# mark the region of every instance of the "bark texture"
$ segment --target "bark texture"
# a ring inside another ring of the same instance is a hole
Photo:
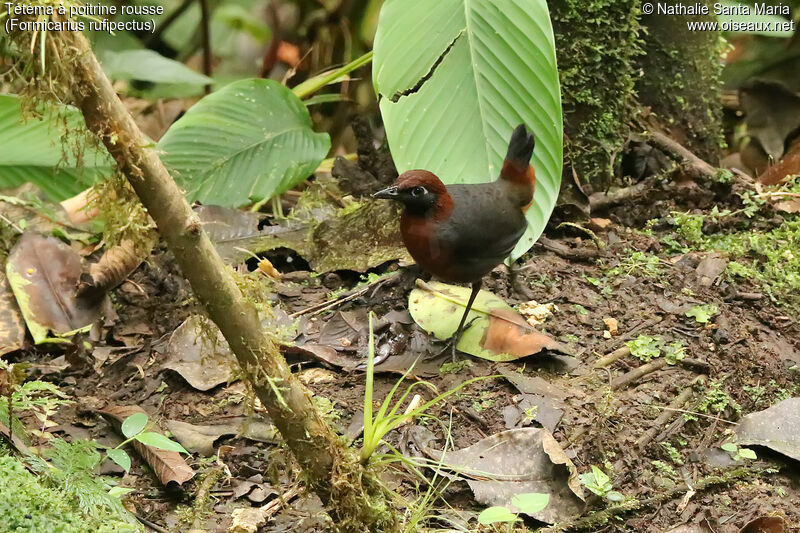
[[[646,29],[644,35],[644,55],[639,58],[639,64],[643,74],[637,85],[640,102],[655,113],[655,121],[675,139],[703,159],[716,164],[723,144],[721,79],[722,65],[722,38],[718,32],[706,31],[690,31],[687,21],[712,22],[718,19],[713,13],[714,0],[704,0],[711,14],[707,16],[654,14],[642,16],[642,24]]]
[[[74,52],[76,60],[72,66],[74,104],[83,112],[88,128],[99,137],[115,160],[120,171],[127,177],[189,281],[197,298],[225,337],[261,401],[303,470],[309,487],[317,493],[329,509],[337,529],[344,531],[396,531],[395,520],[386,503],[384,494],[371,483],[353,454],[327,424],[314,407],[309,391],[293,376],[277,347],[263,332],[255,307],[246,300],[175,182],[116,94],[83,34],[55,31],[52,37],[60,48]]]

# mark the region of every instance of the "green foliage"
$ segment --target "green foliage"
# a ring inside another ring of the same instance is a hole
[[[128,514],[117,500],[113,504],[110,496],[106,499],[99,497],[96,486],[88,487],[93,496],[83,493],[74,493],[75,489],[87,490],[87,486],[80,483],[75,484],[74,473],[71,482],[71,489],[59,490],[58,485],[52,486],[53,474],[41,480],[26,470],[22,463],[10,456],[0,456],[0,533],[11,532],[43,533],[83,533],[88,531],[100,533],[132,533],[143,531],[133,517]],[[89,512],[84,512],[79,508],[96,496],[95,505],[89,508]]]
[[[269,199],[290,189],[311,175],[330,149],[330,138],[326,133],[314,133],[308,111],[298,97],[285,87],[272,80],[252,79],[235,82],[206,97],[189,109],[183,117],[173,124],[158,144],[162,159],[174,178],[186,189],[188,200],[237,207]]]
[[[382,441],[383,437],[392,430],[406,423],[424,415],[428,409],[473,383],[490,378],[484,377],[475,378],[463,382],[455,388],[440,394],[434,385],[425,381],[418,381],[407,387],[404,393],[392,404],[395,395],[405,379],[413,369],[414,365],[398,380],[382,403],[378,411],[374,412],[373,400],[374,384],[374,344],[373,313],[369,314],[369,326],[370,330],[364,402],[364,421],[363,442],[360,456],[362,462],[367,462]],[[400,409],[410,394],[418,386],[426,388],[435,394],[434,398],[415,408],[401,412]]]
[[[511,504],[520,511],[515,513],[505,506],[495,506],[485,509],[479,514],[478,519],[479,523],[483,525],[491,525],[499,523],[513,524],[515,522],[520,521],[519,514],[524,513],[528,515],[533,516],[545,509],[549,503],[550,495],[545,493],[524,493],[513,496]]]
[[[611,276],[639,276],[649,278],[659,278],[663,273],[661,266],[662,260],[657,256],[638,251],[632,251],[628,250],[629,255],[623,258],[616,267],[611,268],[606,271],[606,275]]]
[[[732,459],[736,461],[747,460],[757,460],[757,455],[752,449],[739,447],[736,443],[728,442],[721,445],[722,450],[726,451],[730,454]]]
[[[546,0],[497,0],[493,2],[471,2],[467,0],[387,0],[382,8],[375,43],[374,85],[379,96],[382,115],[393,157],[399,171],[422,168],[432,171],[447,184],[486,182],[497,176],[506,153],[511,131],[521,122],[532,128],[537,138],[534,162],[537,175],[535,199],[527,213],[529,228],[511,255],[516,259],[530,248],[541,233],[554,207],[561,180],[563,143],[561,102],[553,36]],[[457,135],[442,134],[443,125]],[[419,39],[409,39],[409,35],[425,35]]]
[[[143,413],[135,413],[126,418],[121,425],[121,430],[126,439],[114,448],[109,448],[98,445],[97,446],[106,450],[107,457],[128,472],[131,466],[131,460],[127,453],[122,448],[129,443],[135,440],[145,445],[164,450],[188,454],[189,452],[182,447],[179,443],[172,440],[160,433],[147,431],[149,419],[148,414]]]
[[[650,462],[656,469],[659,472],[668,476],[672,478],[677,478],[678,476],[677,472],[672,466],[662,461],[658,460],[654,460]]]
[[[622,501],[625,497],[620,493],[613,490],[613,483],[608,475],[595,465],[591,465],[591,471],[583,474],[579,475],[579,480],[588,490],[596,495],[614,502]]]
[[[472,362],[467,359],[458,361],[443,363],[440,369],[440,374],[457,374],[468,368],[472,366]]]
[[[696,411],[703,413],[722,413],[729,405],[738,412],[742,409],[723,388],[723,381],[719,380],[711,380],[703,398],[696,408]],[[687,419],[697,419],[687,412],[684,416]]]
[[[52,106],[33,116],[23,113],[20,97],[0,94],[0,136],[3,140],[0,152],[0,189],[11,189],[30,181],[41,189],[53,200],[60,201],[73,196],[104,176],[110,175],[113,163],[104,149],[87,146],[87,130],[82,116],[78,110],[65,106]]]
[[[685,316],[695,319],[697,323],[706,324],[710,322],[712,318],[719,313],[719,307],[715,304],[705,304],[703,305],[696,305],[690,308],[685,314]]]
[[[109,78],[116,80],[140,80],[154,83],[183,84],[201,86],[212,83],[212,79],[193,70],[182,63],[165,57],[152,50],[144,49],[134,49],[116,52],[108,51],[100,55],[103,68]]]
[[[721,220],[738,215],[753,215],[760,207],[758,197],[752,197],[747,206],[735,212],[719,211],[706,216],[692,214],[672,213],[677,232],[693,249],[722,251],[732,258],[725,272],[731,279],[742,278],[752,280],[775,302],[783,304],[793,311],[800,311],[800,254],[796,252],[800,247],[800,217],[788,214],[784,215],[785,221],[779,226],[767,231],[750,228],[728,233],[716,232],[707,236],[703,231],[704,220]]]
[[[653,359],[661,356],[660,340],[656,338],[643,335],[639,335],[636,339],[627,342],[626,345],[630,350],[632,355],[644,362],[648,362]]]
[[[678,465],[683,465],[684,463],[683,459],[680,453],[671,443],[667,442],[662,442],[661,445],[665,451],[672,462]]]
[[[641,70],[635,66],[635,60],[642,52],[640,35],[639,8],[638,0],[562,0],[550,3],[553,22],[562,88],[564,115],[566,126],[566,160],[573,162],[579,177],[586,182],[609,182],[614,174],[613,163],[628,138],[630,124],[636,112],[633,101],[634,85]]]
[[[479,523],[483,525],[489,525],[497,523],[512,523],[519,520],[516,514],[506,507],[502,506],[493,506],[483,510],[479,515],[478,518]]]

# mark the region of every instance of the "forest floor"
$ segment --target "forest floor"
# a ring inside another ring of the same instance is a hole
[[[676,207],[668,200],[658,200],[640,212],[623,205],[584,225],[594,234],[572,227],[547,230],[547,246],[538,245],[520,262],[514,283],[504,266],[489,275],[484,287],[514,306],[533,299],[540,304],[554,304],[542,328],[565,346],[567,354],[545,352],[508,363],[495,363],[461,354],[455,365],[441,352],[444,345],[424,333],[408,315],[408,294],[418,273],[392,262],[375,271],[380,274],[400,270],[402,275],[371,280],[368,290],[351,291],[360,279],[356,273],[314,275],[295,260],[289,269],[276,251],[272,260],[285,274],[271,287],[276,314],[295,314],[298,344],[326,345],[335,349],[333,360],[360,361],[366,354],[369,311],[377,314],[376,351],[380,359],[373,397],[380,403],[415,358],[421,356],[409,380],[426,379],[444,392],[475,376],[496,376],[470,385],[429,410],[426,418],[392,431],[386,438],[401,455],[413,456],[423,449],[466,448],[487,437],[513,428],[546,426],[581,474],[596,465],[610,476],[614,491],[645,504],[587,528],[592,531],[659,532],[686,525],[681,531],[738,532],[747,522],[765,515],[781,515],[792,530],[800,524],[800,471],[792,460],[757,446],[754,460],[721,450],[744,416],[800,394],[800,328],[792,295],[770,294],[767,281],[729,274],[733,257],[687,243],[686,221],[664,216]],[[82,363],[55,361],[46,353],[29,354],[37,377],[56,383],[78,403],[59,410],[52,433],[69,439],[88,438],[114,446],[122,440],[112,426],[94,413],[110,405],[138,405],[185,446],[200,451],[187,460],[198,475],[179,490],[166,490],[137,456],[128,475],[107,460],[102,470],[137,491],[127,498],[134,512],[168,530],[227,531],[237,508],[256,508],[276,500],[261,531],[324,531],[326,518],[315,496],[296,489],[298,479],[288,453],[267,426],[252,424],[241,438],[241,421],[267,417],[241,381],[227,382],[231,369],[204,364],[206,377],[220,384],[204,392],[190,386],[181,374],[171,369],[170,338],[187,317],[196,312],[189,289],[168,253],[160,249],[112,294],[117,320],[109,321],[102,340]],[[357,439],[362,425],[366,375],[348,364],[326,364],[298,354],[291,362],[331,421],[347,439]],[[481,508],[465,481],[440,482],[435,495],[423,508],[429,527],[468,531]],[[385,483],[412,503],[426,496],[427,486],[396,462],[376,467]],[[751,231],[774,232],[791,220],[764,208],[751,219],[734,215],[738,222],[714,230],[745,240]],[[614,505],[585,489],[584,515]],[[693,211],[706,224],[719,224],[707,205]],[[774,248],[798,251],[798,241],[784,238]],[[198,490],[211,497],[205,505],[195,503]],[[315,305],[336,302],[320,313]],[[644,223],[657,212],[661,220]]]

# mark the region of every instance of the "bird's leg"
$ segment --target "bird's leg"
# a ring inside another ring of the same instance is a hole
[[[468,302],[457,329],[451,340],[452,354],[452,359],[454,363],[456,360],[456,347],[460,339],[467,316],[468,316],[475,299],[481,288],[482,284],[482,279],[472,283],[472,290]]]

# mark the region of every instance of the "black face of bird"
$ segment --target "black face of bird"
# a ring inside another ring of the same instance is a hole
[[[400,188],[396,186],[392,186],[377,192],[373,194],[373,198],[394,200],[403,203],[409,213],[417,215],[423,215],[436,207],[438,200],[437,195],[421,184],[405,188]]]

